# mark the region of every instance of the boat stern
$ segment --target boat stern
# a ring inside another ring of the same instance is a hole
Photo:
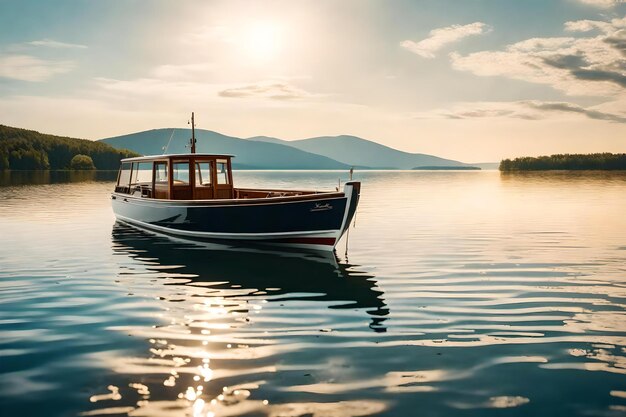
[[[344,193],[347,199],[346,207],[346,211],[344,215],[344,219],[340,233],[337,239],[337,242],[348,229],[351,223],[354,218],[358,205],[360,197],[361,182],[357,181],[348,181],[344,186]]]

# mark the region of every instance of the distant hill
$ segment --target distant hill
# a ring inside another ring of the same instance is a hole
[[[196,152],[201,153],[215,153],[232,154],[237,157],[233,160],[233,168],[244,169],[349,169],[349,165],[324,156],[305,151],[283,144],[254,141],[228,136],[209,130],[196,129]],[[189,153],[187,145],[191,136],[191,129],[177,129],[165,128],[134,133],[100,140],[100,142],[110,145],[116,148],[127,148],[144,155],[155,155],[162,154],[173,132],[172,138],[167,149],[167,153]]]
[[[108,145],[89,140],[43,134],[36,131],[0,125],[0,170],[45,170],[49,169],[56,170],[70,169],[70,164],[75,155],[87,155],[92,159],[96,169],[105,170],[117,170],[121,159],[138,155],[133,152],[123,149],[116,149]]]
[[[293,141],[288,141],[266,136],[259,136],[245,139],[224,135],[213,131],[196,129],[197,152],[235,154],[233,164],[235,168],[244,169],[347,169],[351,167],[366,169],[410,169],[426,167],[448,167],[465,168],[473,165],[425,154],[403,152],[374,142],[353,136],[318,137]],[[126,148],[145,155],[161,154],[167,145],[167,153],[189,153],[187,146],[191,133],[190,129],[180,129],[162,128],[99,140],[116,148]]]
[[[253,141],[288,145],[309,152],[325,156],[350,166],[362,166],[380,169],[411,169],[424,166],[430,167],[437,166],[454,166],[461,167],[470,165],[460,162],[425,154],[404,152],[367,140],[355,136],[343,135],[341,136],[327,136],[291,141],[286,141],[275,138],[263,136],[252,137],[247,140]]]

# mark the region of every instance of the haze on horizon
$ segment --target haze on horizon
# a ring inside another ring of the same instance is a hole
[[[190,112],[195,110],[198,127],[240,137],[264,135],[290,140],[315,136],[350,134],[406,151],[425,153],[468,162],[496,161],[508,157],[557,153],[626,152],[626,2],[619,0],[520,0],[431,1],[319,0],[250,2],[238,1],[109,1],[105,2],[21,0],[0,2],[0,123],[55,134],[96,139],[160,127],[185,127]]]

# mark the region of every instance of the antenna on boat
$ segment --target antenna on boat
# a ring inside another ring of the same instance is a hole
[[[192,138],[190,139],[191,153],[194,154],[196,153],[196,144],[195,133],[195,129],[194,112],[192,112],[191,121],[192,134]]]
[[[170,137],[166,146],[162,148],[163,154],[165,154],[167,150],[168,149],[175,132],[175,129],[172,129],[172,133],[171,133]]]

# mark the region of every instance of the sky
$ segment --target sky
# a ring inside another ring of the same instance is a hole
[[[281,1],[53,0],[0,0],[0,124],[93,140],[155,128],[186,127],[191,112],[195,111],[197,127],[239,137],[272,136],[288,140],[327,135],[355,135],[409,152],[426,153],[467,162],[489,162],[511,157],[559,153],[626,152],[626,1],[622,0],[287,0]]]

